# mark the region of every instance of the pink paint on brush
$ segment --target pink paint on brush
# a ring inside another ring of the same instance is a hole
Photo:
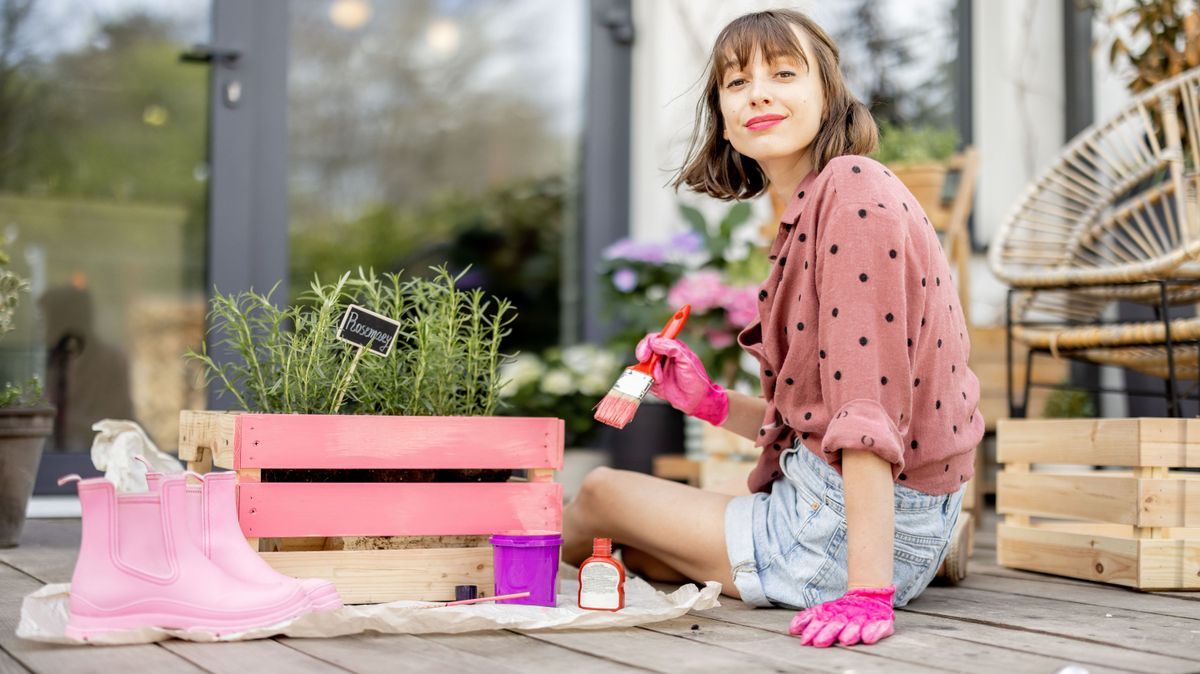
[[[654,369],[660,357],[657,353],[652,353],[647,360],[626,369],[604,398],[595,407],[594,420],[622,430],[633,418],[640,403],[652,385]],[[675,339],[686,323],[691,311],[691,304],[686,304],[670,319],[659,334],[662,338]]]
[[[246,537],[481,535],[502,531],[562,530],[562,484],[548,482],[528,483],[274,483],[242,482],[238,488],[239,521]]]

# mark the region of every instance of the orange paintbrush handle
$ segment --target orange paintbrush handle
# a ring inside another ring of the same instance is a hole
[[[686,323],[690,314],[691,308],[690,304],[686,304],[671,317],[658,336],[669,339],[675,339],[679,334]],[[648,375],[653,376],[653,369],[659,358],[659,354],[652,352],[647,361],[635,365],[632,369]]]

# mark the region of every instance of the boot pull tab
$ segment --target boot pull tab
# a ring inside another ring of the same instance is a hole
[[[57,481],[57,486],[62,486],[69,482],[77,482],[82,480],[81,476],[77,474],[69,474],[60,477]]]
[[[153,466],[141,455],[134,455],[133,459],[137,461],[143,465],[148,473],[151,472],[156,472]]]

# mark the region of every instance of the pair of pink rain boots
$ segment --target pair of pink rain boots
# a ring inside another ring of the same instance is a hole
[[[147,472],[148,493],[116,494],[113,483],[101,478],[80,480],[77,476],[64,477],[59,484],[76,479],[82,508],[82,542],[70,588],[68,637],[85,641],[103,633],[149,627],[201,631],[220,636],[278,624],[308,612],[334,610],[343,606],[334,584],[318,579],[299,580],[276,572],[248,546],[237,521],[235,473],[214,473],[204,476],[190,472],[179,476]],[[198,479],[199,485],[188,485],[188,478]]]

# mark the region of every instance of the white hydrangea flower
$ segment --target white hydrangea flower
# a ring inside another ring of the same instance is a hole
[[[547,369],[540,359],[534,354],[521,353],[500,368],[501,379],[510,379],[515,387],[519,388],[527,384],[541,379]]]
[[[593,345],[584,343],[570,346],[564,349],[562,353],[562,362],[573,372],[581,375],[590,372],[594,369],[598,350]]]
[[[579,389],[582,394],[596,396],[604,395],[608,392],[614,381],[596,372],[592,372],[584,375],[580,380],[579,385]]]
[[[568,395],[575,392],[575,387],[570,373],[564,369],[554,369],[545,374],[541,380],[541,390],[546,393],[553,395]]]

